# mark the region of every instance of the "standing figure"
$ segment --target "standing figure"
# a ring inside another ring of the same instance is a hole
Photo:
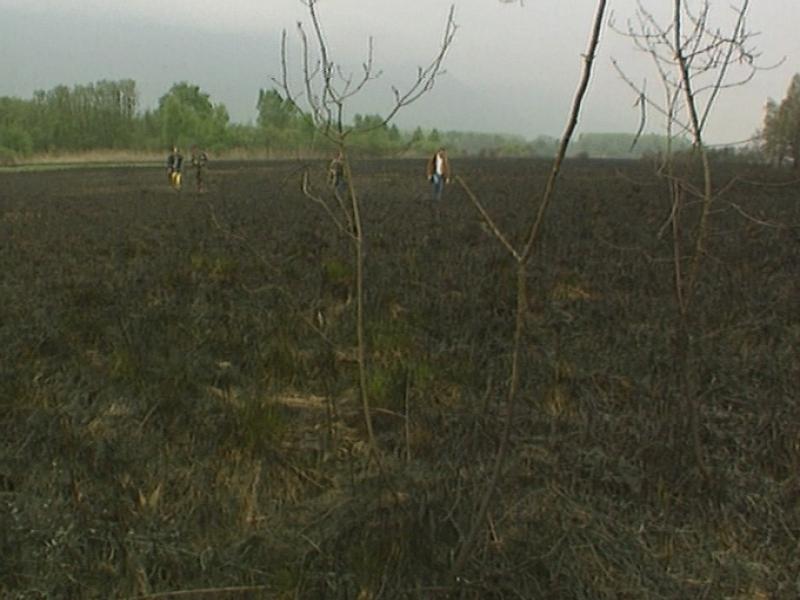
[[[169,183],[176,191],[180,191],[181,187],[181,173],[183,157],[178,148],[173,146],[170,153],[167,158],[167,175]]]
[[[336,194],[342,194],[346,189],[347,184],[345,176],[345,169],[343,152],[340,149],[337,154],[333,159],[329,165],[328,172],[328,182]]]
[[[203,150],[198,151],[197,147],[192,147],[191,164],[195,168],[196,185],[196,189],[199,193],[205,191],[205,170],[208,160],[207,153]]]
[[[450,183],[451,172],[449,162],[445,148],[441,147],[427,162],[426,176],[432,185],[432,191],[433,199],[437,201],[442,199],[445,183]]]

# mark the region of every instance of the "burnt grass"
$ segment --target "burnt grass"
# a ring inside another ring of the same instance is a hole
[[[710,477],[697,470],[675,359],[671,237],[657,235],[669,213],[665,184],[647,163],[568,161],[541,243],[532,263],[519,404],[512,430],[512,449],[473,554],[456,582],[449,577],[454,558],[472,523],[502,431],[516,295],[513,263],[456,184],[448,187],[441,207],[431,207],[420,161],[369,161],[354,164],[366,228],[367,376],[383,469],[370,458],[356,392],[352,248],[319,207],[301,196],[299,162],[211,164],[209,191],[196,195],[188,172],[181,195],[168,190],[161,168],[126,168],[0,173],[0,595],[4,598],[135,598],[196,590],[192,598],[796,598],[800,593],[800,188],[790,175],[755,167],[717,165],[718,186],[739,177],[716,202],[710,242],[691,312],[692,350],[689,376],[700,405],[702,450]],[[454,164],[510,238],[519,245],[550,166],[542,161],[459,161]],[[312,163],[312,179],[323,196],[324,165]],[[696,203],[684,213],[689,223],[696,215]]]

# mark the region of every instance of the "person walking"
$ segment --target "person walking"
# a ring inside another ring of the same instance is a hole
[[[201,192],[205,191],[205,170],[208,160],[207,153],[203,150],[198,150],[196,146],[192,148],[191,160],[191,164],[195,170],[196,191]]]
[[[347,185],[345,174],[344,156],[342,151],[340,149],[337,154],[333,159],[329,165],[328,172],[328,182],[336,194],[340,195],[345,192]]]
[[[179,149],[175,146],[173,146],[170,153],[167,158],[167,175],[169,183],[173,189],[180,192],[181,186],[181,174],[183,157]]]
[[[440,201],[442,198],[445,184],[450,182],[451,171],[446,149],[442,146],[428,161],[426,171],[426,175],[432,186],[432,193],[434,201]]]

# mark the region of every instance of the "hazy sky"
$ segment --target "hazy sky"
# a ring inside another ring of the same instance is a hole
[[[225,103],[234,121],[254,121],[258,88],[271,87],[271,78],[279,75],[280,32],[286,28],[296,57],[295,22],[309,20],[301,0],[0,0],[0,94],[30,98],[34,90],[107,79],[136,79],[142,107],[153,107],[174,81],[197,83],[216,102]],[[581,59],[596,6],[596,0],[524,0],[523,4],[486,0],[455,0],[458,33],[446,61],[447,72],[432,93],[397,117],[398,126],[517,133],[530,139],[538,134],[560,135],[580,73]],[[446,0],[318,0],[332,56],[348,70],[357,71],[365,57],[369,36],[375,39],[375,63],[384,73],[351,109],[360,112],[382,113],[391,104],[391,85],[402,88],[437,51],[450,3]],[[754,40],[764,65],[785,61],[773,70],[761,72],[749,86],[728,90],[720,100],[707,131],[712,142],[724,143],[747,139],[760,126],[766,98],[783,98],[792,75],[800,70],[800,0],[751,0],[748,26],[761,34]],[[613,56],[637,82],[647,81],[648,92],[661,93],[654,70],[628,40],[608,29],[603,34],[596,69],[578,132],[636,131],[640,119],[634,95],[611,66]],[[622,26],[634,13],[636,0],[608,0],[615,21]],[[743,0],[712,0],[712,18],[723,25],[730,23],[733,5]],[[663,0],[641,0],[649,10],[663,10],[671,4]],[[658,131],[661,125],[653,112],[648,129]]]

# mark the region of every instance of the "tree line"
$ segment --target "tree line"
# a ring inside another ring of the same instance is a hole
[[[141,110],[135,81],[126,79],[118,81],[103,81],[70,87],[61,84],[48,91],[36,91],[29,100],[12,97],[0,97],[0,162],[12,162],[35,154],[77,152],[93,150],[128,150],[160,152],[173,145],[185,148],[196,146],[217,152],[235,149],[259,151],[274,155],[310,155],[330,151],[330,141],[321,135],[308,116],[274,90],[260,90],[255,103],[257,114],[255,123],[244,124],[232,122],[224,103],[214,103],[209,94],[189,82],[176,83],[158,101],[157,108]],[[491,148],[503,154],[512,154],[518,151],[522,138],[490,134],[429,131],[418,128],[411,132],[402,132],[394,125],[387,125],[379,115],[356,114],[353,119],[355,152],[379,156],[428,153],[444,143],[462,147],[466,150]]]
[[[213,102],[209,94],[189,82],[177,82],[158,101],[157,108],[141,110],[135,80],[124,79],[117,81],[106,80],[70,87],[61,84],[47,91],[36,91],[31,99],[0,97],[0,162],[12,162],[35,154],[77,152],[108,149],[159,152],[172,145],[187,147],[195,145],[216,152],[240,149],[277,156],[328,153],[330,143],[299,108],[274,89],[260,89],[255,104],[257,117],[255,123],[233,123],[224,104]],[[396,125],[386,124],[381,116],[356,114],[353,119],[352,152],[373,156],[399,156],[429,154],[440,146],[447,146],[451,154],[497,157],[508,156],[551,157],[560,143],[557,138],[541,135],[530,141],[519,135],[496,134],[416,128],[412,131],[400,131]],[[783,100],[779,103],[771,99],[766,104],[763,130],[757,134],[757,145],[748,149],[748,156],[755,154],[778,165],[790,162],[797,168],[800,164],[800,75],[795,75]],[[630,133],[585,133],[575,140],[570,152],[574,156],[606,158],[633,158],[661,152],[666,146],[666,136],[649,134],[638,137]],[[689,142],[677,141],[678,147],[689,148]]]

